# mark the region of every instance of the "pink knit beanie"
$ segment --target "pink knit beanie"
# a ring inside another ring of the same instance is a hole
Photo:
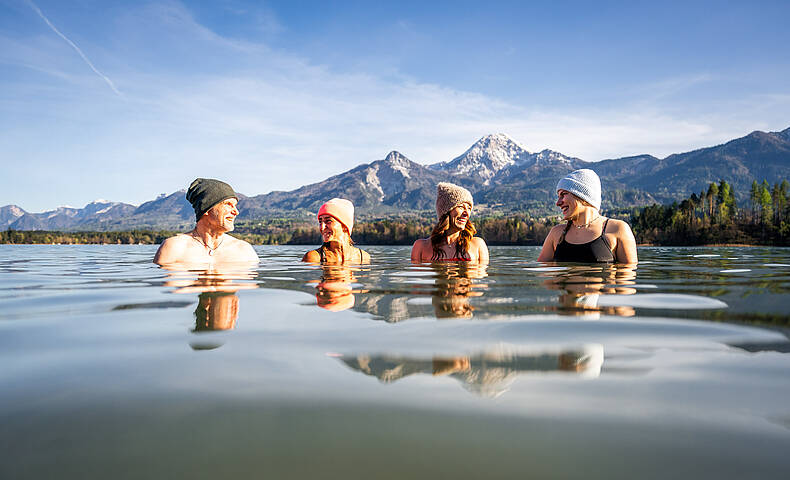
[[[354,206],[349,200],[337,198],[333,198],[321,206],[317,215],[319,217],[325,214],[332,216],[346,226],[350,235],[352,231],[354,223]]]

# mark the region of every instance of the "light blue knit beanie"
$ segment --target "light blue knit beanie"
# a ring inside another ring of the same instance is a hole
[[[558,182],[556,190],[564,190],[569,192],[592,205],[595,209],[599,210],[601,203],[601,186],[600,179],[594,171],[589,169],[580,169],[572,172]]]

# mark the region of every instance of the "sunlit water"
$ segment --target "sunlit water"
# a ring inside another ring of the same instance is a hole
[[[355,268],[324,268],[298,263],[305,247],[256,247],[262,262],[254,272],[168,272],[150,264],[156,246],[0,246],[0,478],[788,478],[790,467],[790,250],[765,248],[641,248],[639,269],[536,263],[538,248],[491,248],[492,261],[487,270],[453,265],[409,265],[407,247],[369,247],[374,264]]]

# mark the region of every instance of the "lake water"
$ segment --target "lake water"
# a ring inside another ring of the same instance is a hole
[[[641,248],[638,270],[584,265],[544,265],[536,262],[538,247],[493,247],[488,269],[449,265],[409,265],[409,247],[369,247],[374,264],[359,268],[322,268],[297,262],[306,247],[256,247],[262,264],[253,272],[168,272],[150,264],[156,246],[0,246],[0,478],[670,478],[789,478],[790,458],[790,250],[775,248]]]

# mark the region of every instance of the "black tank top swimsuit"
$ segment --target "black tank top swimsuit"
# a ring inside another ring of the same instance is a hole
[[[320,257],[320,262],[323,263],[326,261],[324,250],[324,246],[323,245],[317,249],[315,250],[319,253]],[[363,260],[363,254],[361,249],[358,249],[360,256],[360,263],[364,263]]]
[[[602,232],[600,236],[589,242],[581,244],[576,244],[570,243],[565,240],[565,236],[572,225],[572,222],[568,222],[561,239],[554,252],[554,261],[565,262],[604,263],[609,263],[614,262],[614,257],[610,247],[604,235],[608,222],[608,217],[603,226]]]

